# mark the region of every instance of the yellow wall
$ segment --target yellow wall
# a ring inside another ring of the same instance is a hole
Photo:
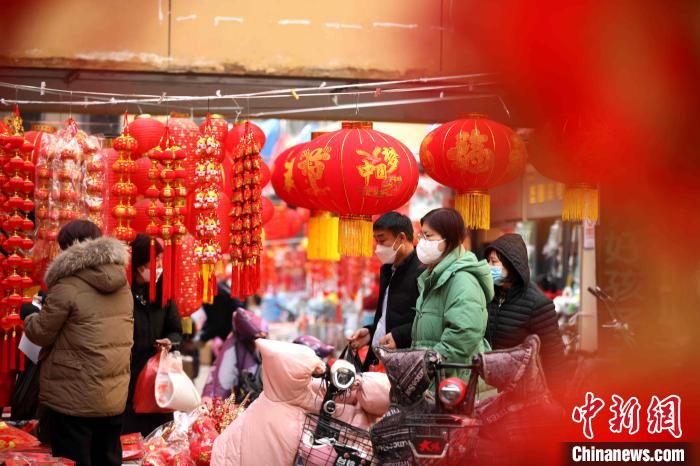
[[[0,16],[0,65],[139,70],[284,76],[379,78],[432,75],[451,70],[453,63],[442,56],[444,50],[450,52],[460,47],[450,27],[451,2],[439,0],[178,0],[16,0],[3,3],[3,12]],[[469,68],[461,61],[459,69]]]

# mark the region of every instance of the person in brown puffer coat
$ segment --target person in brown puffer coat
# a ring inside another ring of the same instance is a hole
[[[130,355],[133,342],[133,299],[124,269],[129,261],[129,252],[123,243],[113,238],[102,237],[98,227],[87,220],[74,220],[65,225],[58,234],[58,241],[62,251],[49,266],[45,276],[48,293],[41,311],[27,317],[24,324],[26,336],[41,347],[39,402],[49,410],[49,423],[53,455],[72,459],[80,466],[121,465],[121,447],[119,438],[130,378]]]

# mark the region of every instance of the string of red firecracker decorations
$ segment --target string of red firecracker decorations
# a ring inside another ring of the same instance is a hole
[[[232,266],[232,284],[231,295],[242,297],[254,294],[259,287],[260,271],[260,255],[262,250],[261,225],[261,214],[262,206],[261,202],[260,171],[262,160],[259,153],[260,148],[253,133],[250,123],[246,121],[243,137],[233,153],[232,187],[231,204],[231,226],[230,251]]]

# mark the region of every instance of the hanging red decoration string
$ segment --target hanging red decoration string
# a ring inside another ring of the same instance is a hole
[[[9,255],[2,262],[4,277],[2,281],[3,297],[0,303],[0,326],[3,330],[2,361],[2,369],[5,373],[9,370],[24,370],[24,356],[16,350],[23,328],[23,323],[20,317],[19,310],[22,304],[31,302],[31,297],[25,297],[26,291],[34,285],[31,275],[33,268],[33,261],[29,254],[34,244],[33,238],[34,226],[28,215],[35,208],[33,199],[35,166],[32,160],[34,145],[25,139],[18,107],[15,105],[14,114],[10,120],[8,134],[0,135],[0,157],[3,162],[2,170],[7,181],[1,186],[7,199],[2,207],[6,214],[2,226],[8,236],[2,246]]]
[[[217,289],[216,277],[214,271],[216,265],[221,259],[221,245],[219,241],[221,230],[221,223],[217,213],[217,205],[221,204],[222,169],[223,151],[220,137],[216,133],[209,115],[202,126],[203,134],[198,140],[196,149],[197,161],[194,181],[193,208],[196,213],[195,232],[196,243],[195,248],[195,255],[200,265],[200,289],[204,303],[212,303]]]
[[[232,296],[246,297],[255,293],[259,287],[260,265],[260,255],[262,250],[261,227],[261,202],[260,169],[262,161],[259,153],[260,147],[250,124],[246,122],[245,130],[241,141],[233,151],[231,210],[231,227],[230,250],[232,265]]]

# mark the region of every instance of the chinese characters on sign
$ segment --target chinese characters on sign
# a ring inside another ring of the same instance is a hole
[[[676,395],[670,395],[663,399],[653,396],[647,409],[647,429],[650,434],[659,434],[666,431],[678,439],[682,436],[681,419],[681,398]],[[612,395],[612,403],[609,408],[612,415],[608,422],[610,431],[619,434],[625,431],[632,436],[640,430],[640,417],[641,405],[637,397],[631,397],[626,400],[617,395]],[[583,433],[586,438],[593,439],[594,435],[592,423],[594,419],[605,406],[605,401],[592,393],[587,391],[584,405],[574,407],[571,417],[573,421],[582,425]]]

